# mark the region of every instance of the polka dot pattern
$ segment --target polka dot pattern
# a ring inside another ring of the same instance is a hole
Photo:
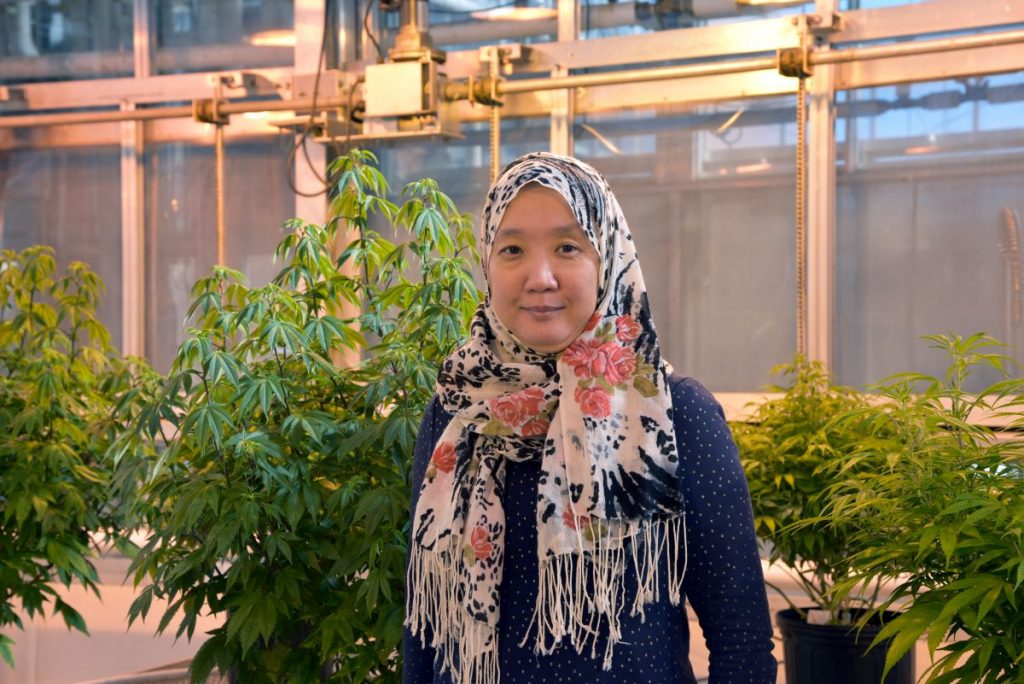
[[[686,597],[698,619],[710,653],[710,684],[764,684],[776,682],[776,662],[772,654],[772,630],[745,478],[722,409],[710,393],[698,381],[673,375],[670,382],[676,437],[681,457],[683,498],[686,502],[687,568],[684,585]],[[528,634],[538,583],[535,507],[540,461],[508,462],[503,504],[507,515],[505,571],[500,588],[502,611],[499,627],[499,663],[503,684],[690,684],[696,681],[689,660],[689,627],[685,607],[670,605],[663,571],[660,601],[646,607],[644,620],[629,615],[628,607],[622,614],[623,643],[617,645],[611,671],[602,671],[600,659],[565,646],[546,656],[533,654],[533,634]],[[406,631],[403,647],[405,684],[450,684],[450,675],[442,673],[434,652]],[[435,443],[451,419],[435,400],[427,411],[418,440],[413,473],[413,506]],[[632,604],[633,581],[627,581],[626,607]],[[603,654],[604,643],[598,642],[598,654]]]

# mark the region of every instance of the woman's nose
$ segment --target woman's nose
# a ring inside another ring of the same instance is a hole
[[[549,260],[542,258],[531,260],[527,274],[526,289],[530,291],[545,291],[557,288],[557,280]]]

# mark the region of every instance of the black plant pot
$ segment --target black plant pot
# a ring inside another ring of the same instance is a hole
[[[868,624],[858,632],[856,627],[830,625],[808,625],[793,608],[776,613],[777,623],[783,638],[786,684],[914,684],[914,648],[910,649],[882,681],[882,675],[887,651],[891,642],[880,644],[869,651],[868,647],[882,627],[877,624]],[[896,613],[885,613],[886,620],[894,618]]]

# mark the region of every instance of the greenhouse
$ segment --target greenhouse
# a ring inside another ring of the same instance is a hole
[[[0,0],[0,684],[171,682],[649,682],[1024,682],[1024,227],[1024,1],[1009,0]]]

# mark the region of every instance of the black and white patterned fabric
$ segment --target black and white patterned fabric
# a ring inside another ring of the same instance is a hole
[[[597,309],[579,337],[559,354],[540,354],[530,349],[500,323],[490,304],[490,290],[473,318],[470,340],[443,364],[436,387],[443,408],[455,417],[437,441],[413,517],[406,623],[412,633],[430,641],[456,682],[487,684],[501,680],[497,658],[497,625],[501,612],[499,597],[504,555],[504,473],[507,462],[541,458],[537,505],[539,586],[530,638],[539,654],[548,654],[565,641],[611,668],[615,645],[621,640],[620,614],[642,615],[646,604],[659,600],[659,570],[668,572],[668,600],[678,605],[686,562],[684,504],[680,494],[677,450],[668,381],[672,369],[662,359],[634,243],[618,203],[605,180],[593,168],[573,158],[534,152],[510,164],[489,192],[481,221],[481,253],[487,258],[506,207],[527,184],[536,183],[560,192],[601,259]],[[631,605],[622,605],[627,563],[637,584]]]

